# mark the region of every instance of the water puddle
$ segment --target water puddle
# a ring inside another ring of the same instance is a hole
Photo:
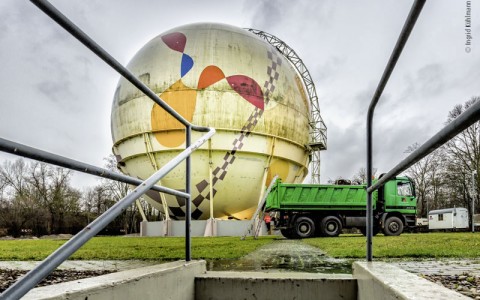
[[[217,260],[207,261],[207,269],[210,271],[289,271],[319,273],[329,273],[352,274],[352,260],[330,258],[319,249],[303,243],[299,240],[278,240],[271,244],[265,246],[237,260]]]
[[[219,260],[207,261],[207,270],[210,271],[290,271],[301,272],[318,273],[341,274],[352,274],[352,261],[340,260],[324,260],[320,262],[297,262],[287,259],[283,262],[271,262],[267,261],[263,262],[255,261],[250,261],[243,259],[236,260]]]

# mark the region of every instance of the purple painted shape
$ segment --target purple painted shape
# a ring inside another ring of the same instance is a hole
[[[173,50],[183,53],[186,43],[186,36],[182,33],[178,32],[174,32],[165,35],[161,37],[162,40],[167,46]]]
[[[226,77],[227,81],[233,89],[245,99],[256,107],[263,110],[264,108],[264,97],[261,88],[255,80],[247,76],[241,75],[234,75],[232,76]]]

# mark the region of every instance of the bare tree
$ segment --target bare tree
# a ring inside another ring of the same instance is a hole
[[[129,185],[125,183],[111,180],[104,179],[102,183],[109,197],[113,202],[117,202],[124,198],[130,191]],[[138,210],[135,204],[130,205],[122,215],[117,218],[117,226],[121,226],[123,231],[127,233],[131,233],[136,229],[137,217]],[[110,170],[116,172],[120,172],[117,167],[117,161],[114,155],[111,155],[104,159],[105,161],[105,167]]]
[[[361,167],[357,172],[357,173],[353,175],[352,180],[355,184],[366,184],[367,180],[367,174],[366,169],[365,167]],[[374,176],[375,177],[377,172],[377,168],[373,168],[372,171],[372,176]]]
[[[480,172],[480,123],[477,122],[460,133],[443,146],[421,160],[407,170],[407,174],[413,179],[416,185],[417,196],[419,203],[419,213],[422,217],[427,214],[428,210],[457,206],[467,207],[471,214],[472,206],[472,200],[474,200],[478,207],[479,199],[479,176],[476,176],[475,181],[473,185],[476,192],[472,193],[472,174]],[[462,105],[457,105],[449,112],[446,124],[450,123],[463,113],[467,109],[480,99],[480,97],[473,97]],[[407,148],[406,153],[411,153],[419,147],[417,143]]]
[[[98,217],[100,215],[117,202],[124,198],[130,191],[129,185],[124,183],[108,179],[102,179],[98,185],[85,191],[83,199],[83,206],[88,220]],[[140,221],[137,205],[133,204],[127,208],[124,213],[119,216],[110,224],[104,229],[103,233],[108,234],[117,234],[121,232],[137,232],[137,225]],[[111,155],[105,159],[105,167],[111,171],[118,172],[116,158],[112,155]]]
[[[414,182],[416,190],[417,200],[419,204],[418,206],[417,215],[421,217],[423,216],[427,216],[429,209],[438,208],[442,191],[444,180],[443,176],[445,171],[444,149],[440,148],[413,165],[405,172]],[[412,153],[421,146],[417,143],[415,143],[406,149],[405,153]]]
[[[69,184],[70,173],[58,168],[54,168],[42,163],[26,163],[23,159],[19,159],[14,162],[6,161],[0,169],[0,184],[2,192],[0,219],[1,225],[9,229],[10,234],[17,236],[22,234],[22,230],[28,233],[39,235],[49,233],[60,233],[71,231],[71,227],[76,225],[76,220],[80,212],[78,204],[80,197],[80,192],[72,188]]]
[[[48,232],[53,233],[63,233],[67,231],[67,227],[73,226],[71,217],[79,214],[80,210],[79,203],[81,196],[80,192],[70,186],[71,171],[56,167],[52,167],[42,163],[31,163],[28,180],[32,186],[35,193],[35,199],[44,207],[48,210],[50,219]]]
[[[449,195],[453,202],[466,207],[472,212],[472,199],[478,208],[479,200],[479,191],[480,153],[480,122],[476,122],[448,142],[445,147],[448,159],[447,172],[446,176],[450,186]],[[450,123],[476,102],[480,100],[480,97],[473,97],[462,105],[457,105],[450,111],[446,123]],[[473,185],[476,192],[472,196],[471,182],[472,174],[477,173],[476,179]]]
[[[22,230],[29,228],[28,223],[33,224],[37,222],[42,222],[41,218],[44,217],[44,210],[35,200],[33,196],[34,192],[27,179],[28,175],[28,166],[23,159],[19,159],[14,162],[6,161],[0,168],[0,184],[2,187],[2,198],[0,204],[0,226],[4,227],[8,229],[8,234],[12,235],[16,237],[22,235]]]

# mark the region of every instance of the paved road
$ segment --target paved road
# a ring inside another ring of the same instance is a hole
[[[413,273],[423,274],[430,275],[460,275],[464,273],[468,273],[475,276],[480,276],[480,264],[478,260],[472,260],[444,259],[439,260],[430,260],[414,261],[390,262],[395,265],[401,268]]]

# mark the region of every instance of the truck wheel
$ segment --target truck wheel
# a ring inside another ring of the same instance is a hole
[[[314,236],[315,230],[315,225],[312,219],[308,217],[299,217],[295,222],[295,229],[294,236],[297,238],[308,238]]]
[[[339,218],[334,216],[326,216],[321,222],[321,230],[324,236],[329,237],[335,237],[339,235],[341,233],[342,229],[342,224]]]
[[[385,221],[384,228],[384,234],[387,236],[396,236],[400,235],[403,231],[404,226],[402,221],[397,217],[392,216],[394,217],[390,217]]]

